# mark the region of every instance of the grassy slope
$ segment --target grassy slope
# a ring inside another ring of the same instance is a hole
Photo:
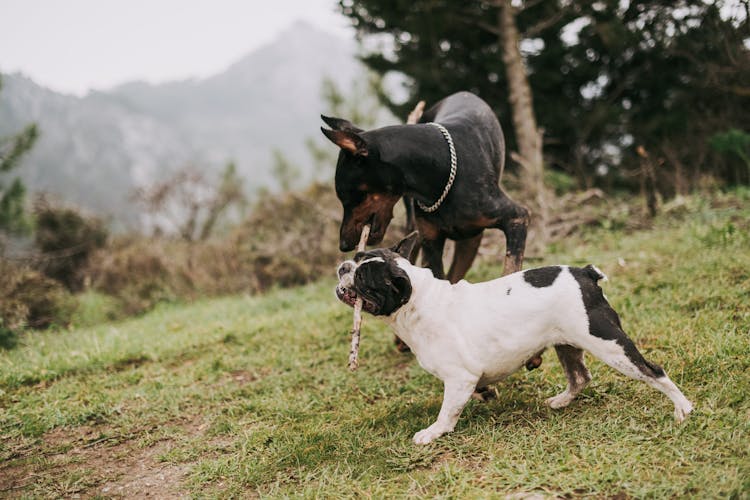
[[[413,446],[410,437],[434,419],[440,406],[441,384],[420,369],[411,356],[394,353],[389,332],[375,320],[365,318],[359,371],[351,375],[346,368],[351,311],[333,300],[333,280],[259,297],[237,297],[162,308],[140,319],[69,332],[33,334],[18,349],[0,354],[0,495],[93,495],[128,470],[104,467],[112,454],[127,465],[134,456],[147,456],[164,471],[179,471],[177,491],[204,495],[405,496],[480,496],[533,491],[558,495],[664,497],[685,495],[702,498],[750,495],[750,240],[750,197],[746,192],[710,205],[693,199],[683,213],[657,219],[653,230],[633,233],[600,230],[571,239],[570,245],[554,247],[542,263],[598,264],[611,279],[603,286],[626,328],[647,357],[662,365],[698,408],[681,427],[673,424],[670,400],[643,384],[630,381],[588,357],[594,380],[574,404],[560,412],[547,409],[542,400],[564,388],[564,378],[553,353],[548,352],[541,370],[518,373],[497,386],[499,398],[486,404],[470,402],[454,433],[427,447]],[[470,274],[473,281],[497,276],[499,268],[484,264]]]

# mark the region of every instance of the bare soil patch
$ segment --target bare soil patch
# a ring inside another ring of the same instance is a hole
[[[122,435],[104,426],[83,426],[75,428],[58,428],[46,433],[36,444],[19,441],[7,443],[8,458],[0,468],[0,496],[18,497],[30,494],[54,497],[63,496],[133,498],[147,497],[162,498],[181,498],[189,495],[183,484],[190,470],[189,464],[171,464],[160,461],[159,457],[170,449],[173,441],[165,439],[144,447],[139,441],[140,433]],[[190,427],[197,427],[191,422]]]

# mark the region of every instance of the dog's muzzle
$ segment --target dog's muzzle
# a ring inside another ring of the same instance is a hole
[[[354,278],[357,265],[354,261],[349,260],[340,264],[337,270],[337,274],[339,282],[335,290],[336,295],[338,299],[353,308],[356,301],[359,296],[354,289]],[[376,314],[378,309],[376,305],[363,297],[363,309],[372,314]]]
[[[355,271],[357,266],[355,262],[349,260],[340,264],[337,269],[337,275],[339,282],[335,291],[337,298],[348,305],[353,307],[358,295],[355,293],[353,288]]]

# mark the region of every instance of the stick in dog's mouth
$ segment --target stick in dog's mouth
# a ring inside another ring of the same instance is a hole
[[[362,322],[361,313],[363,305],[363,299],[358,296],[353,307],[353,327],[351,333],[351,343],[348,366],[351,371],[355,371],[358,367],[358,357],[361,323]],[[363,227],[359,243],[357,249],[360,252],[365,250],[370,231],[370,225],[366,223]]]

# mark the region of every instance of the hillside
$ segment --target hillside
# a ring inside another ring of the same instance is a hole
[[[135,212],[129,199],[134,187],[149,184],[177,168],[190,164],[216,172],[229,160],[235,160],[248,190],[271,185],[271,150],[278,147],[308,175],[311,167],[304,143],[306,138],[318,135],[319,115],[326,109],[321,94],[321,81],[327,75],[345,89],[363,70],[355,58],[355,41],[336,38],[301,22],[293,25],[274,41],[250,53],[219,74],[206,78],[153,85],[142,82],[131,82],[112,89],[93,92],[82,98],[57,93],[38,85],[22,75],[2,75],[3,87],[0,93],[0,136],[10,135],[32,121],[39,124],[41,137],[20,171],[30,189],[48,191],[100,214],[135,223]]]
[[[92,328],[29,334],[20,348],[0,353],[0,495],[13,497],[172,496],[436,497],[534,496],[616,498],[743,498],[750,490],[750,340],[750,192],[744,191],[707,199],[696,197],[669,204],[650,230],[593,229],[550,249],[545,258],[526,265],[595,263],[610,276],[604,289],[630,335],[647,356],[662,365],[697,407],[682,426],[673,424],[671,403],[662,395],[588,358],[594,381],[569,408],[553,412],[542,401],[564,388],[564,377],[553,353],[548,352],[539,371],[517,373],[497,386],[497,400],[469,403],[454,433],[425,448],[412,445],[410,436],[437,415],[442,388],[439,382],[419,368],[411,355],[395,353],[390,332],[370,316],[364,319],[360,370],[351,375],[346,368],[351,311],[333,298],[333,277],[306,287],[276,291],[260,297],[237,296],[185,306],[164,306],[141,318]],[[497,266],[482,264],[468,276],[473,282],[500,275]]]

